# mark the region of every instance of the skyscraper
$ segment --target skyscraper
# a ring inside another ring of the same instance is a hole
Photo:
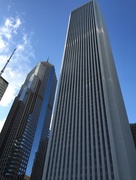
[[[32,171],[33,162],[35,157],[35,153],[37,152],[40,142],[48,139],[49,133],[49,129],[52,112],[54,98],[56,86],[56,81],[57,83],[56,76],[54,66],[47,62],[40,62],[36,67],[31,70],[22,86],[18,95],[15,99],[7,118],[1,133],[0,138],[0,177],[4,179],[14,179],[21,180],[27,177],[27,180],[30,176]]]
[[[43,171],[44,167],[44,163],[46,155],[48,144],[49,138],[47,137],[45,138],[41,138],[38,150],[36,153],[36,156],[35,157],[33,166],[31,176],[31,180],[41,180],[42,178]]]
[[[42,180],[67,180],[65,179],[74,180],[78,179],[87,180],[135,180],[136,176],[136,154],[129,125],[117,75],[109,42],[108,37],[102,16],[100,10],[96,1],[91,1],[71,12],[65,46],[60,78],[56,101],[54,113],[53,124],[51,131],[51,135],[48,146],[43,176]]]
[[[8,86],[8,82],[2,77],[2,73],[3,74],[5,69],[7,66],[9,62],[16,50],[15,48],[12,53],[4,66],[0,72],[0,100],[1,100]]]
[[[8,82],[1,76],[0,77],[0,100],[1,100],[8,86]]]

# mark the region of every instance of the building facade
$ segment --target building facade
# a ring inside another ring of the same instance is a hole
[[[44,167],[44,163],[46,155],[48,144],[49,138],[47,137],[43,139],[41,139],[38,150],[36,153],[36,154],[32,170],[31,176],[31,180],[40,180],[42,179],[43,169]]]
[[[0,179],[18,179],[16,180],[30,179],[31,174],[32,172],[32,168],[35,157],[35,155],[38,150],[39,145],[41,141],[46,141],[49,136],[49,129],[52,112],[54,98],[57,80],[56,81],[56,76],[54,66],[47,62],[40,62],[36,67],[31,70],[22,86],[18,95],[15,99],[1,132],[0,139]],[[43,150],[43,152],[47,149]]]
[[[0,100],[1,100],[8,86],[8,82],[1,76],[0,77]]]
[[[133,139],[135,147],[136,150],[136,123],[131,123],[130,126]]]
[[[70,16],[66,40],[61,71],[54,113],[52,129],[47,151],[46,158],[42,180],[67,180],[65,179],[74,180],[121,180],[135,180],[136,176],[135,166],[136,168],[136,154],[123,100],[112,54],[104,22],[100,10],[96,1],[89,1],[89,2],[78,8],[73,11]]]

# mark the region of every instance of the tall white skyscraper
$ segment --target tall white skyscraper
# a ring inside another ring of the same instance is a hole
[[[70,16],[62,66],[56,102],[50,141],[49,142],[42,180],[122,180],[136,180],[136,154],[125,108],[114,62],[105,26],[100,10],[96,1],[89,1],[89,2],[73,11]]]

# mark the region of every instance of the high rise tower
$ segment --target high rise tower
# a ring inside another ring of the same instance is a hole
[[[7,88],[9,83],[1,76],[0,77],[0,100],[1,100]]]
[[[129,125],[117,75],[109,42],[106,30],[100,10],[96,1],[91,1],[71,12],[65,46],[60,79],[59,84],[52,127],[51,134],[47,151],[43,176],[42,180],[57,180],[55,179],[64,180],[68,179],[71,180],[91,180],[135,180],[136,176],[136,154]]]
[[[49,136],[49,129],[52,112],[54,98],[56,86],[56,81],[57,83],[54,66],[47,62],[41,62],[28,74],[24,84],[22,86],[20,91],[18,95],[15,99],[7,118],[1,133],[0,138],[0,179],[12,179],[23,180],[25,175],[30,177],[32,170],[33,163],[38,147],[40,143],[47,140]]]
[[[2,75],[5,69],[9,62],[16,50],[15,48],[12,53],[6,63],[3,68],[0,72],[0,102],[7,88],[9,83],[2,77]]]

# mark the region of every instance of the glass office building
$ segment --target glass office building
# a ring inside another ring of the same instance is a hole
[[[22,86],[18,95],[15,99],[10,111],[6,120],[0,136],[0,179],[13,179],[22,180],[26,178],[29,179],[31,175],[33,163],[35,158],[36,153],[40,145],[41,141],[47,140],[49,136],[49,129],[52,112],[53,105],[56,86],[57,81],[54,66],[47,62],[40,62],[36,67],[31,70]],[[46,148],[41,151],[45,154]]]
[[[102,180],[135,180],[136,176],[136,154],[132,137],[126,113],[115,66],[104,22],[100,10],[96,1],[89,1],[89,2],[71,12],[68,28],[66,40],[59,84],[54,112],[53,125],[51,131],[51,135],[48,146],[43,176],[42,180]]]

